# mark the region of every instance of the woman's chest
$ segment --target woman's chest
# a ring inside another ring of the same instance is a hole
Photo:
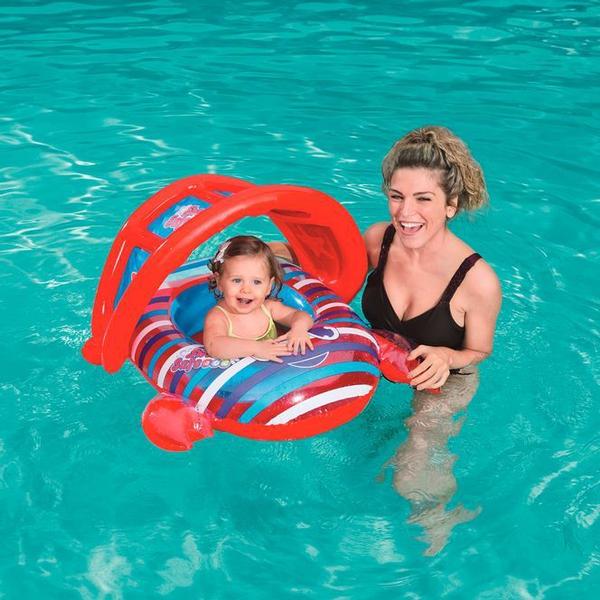
[[[389,301],[395,313],[401,321],[407,321],[422,314],[436,306],[443,298],[453,274],[451,269],[432,270],[407,267],[401,264],[390,261],[385,267],[383,275],[383,285]],[[460,297],[457,293],[451,300],[450,307],[453,319],[461,326],[464,322],[464,311],[461,307]]]

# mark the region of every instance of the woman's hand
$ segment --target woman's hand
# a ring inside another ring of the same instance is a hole
[[[439,388],[445,383],[450,373],[451,363],[451,349],[443,347],[435,347],[424,345],[419,345],[407,356],[407,360],[421,359],[420,364],[409,372],[410,381],[410,385],[419,390]]]
[[[296,356],[299,352],[304,355],[307,347],[313,350],[314,348],[312,342],[309,337],[308,331],[305,327],[299,326],[293,326],[290,330],[276,339],[275,342],[286,342],[285,347]]]
[[[291,351],[288,348],[287,344],[281,343],[277,340],[267,340],[255,342],[256,346],[253,351],[252,356],[259,359],[268,360],[281,363],[283,362],[280,356],[287,356],[291,355]]]

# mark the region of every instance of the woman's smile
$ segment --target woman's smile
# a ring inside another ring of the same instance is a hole
[[[401,238],[411,248],[421,247],[425,245],[439,233],[445,230],[447,219],[453,211],[453,207],[449,206],[444,191],[440,188],[437,172],[422,168],[400,168],[395,171],[391,180],[388,195],[389,209],[392,216],[394,225]]]

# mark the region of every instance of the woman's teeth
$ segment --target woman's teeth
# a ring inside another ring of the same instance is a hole
[[[409,222],[399,222],[399,224],[404,231],[409,232],[415,232],[419,230],[423,225],[423,223]]]

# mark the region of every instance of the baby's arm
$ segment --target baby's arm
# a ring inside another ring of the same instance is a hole
[[[226,319],[222,312],[213,308],[208,313],[205,320],[203,339],[206,350],[210,356],[221,359],[239,358],[251,356],[282,363],[280,356],[288,356],[292,353],[285,344],[278,343],[274,340],[258,341],[232,337],[228,335],[228,327]]]
[[[281,302],[270,300],[266,302],[274,320],[279,323],[289,327],[289,331],[285,334],[276,339],[277,341],[286,340],[288,349],[295,355],[300,351],[304,355],[307,347],[314,350],[312,342],[309,337],[308,331],[313,324],[313,319],[307,312],[289,307]]]

